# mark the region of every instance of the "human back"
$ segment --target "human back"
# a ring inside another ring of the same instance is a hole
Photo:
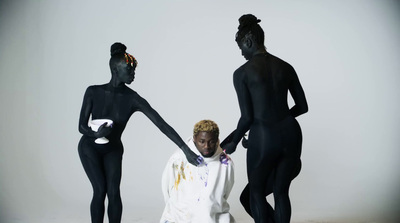
[[[98,119],[105,118],[113,120],[113,130],[108,137],[120,140],[122,134],[130,118],[135,111],[140,110],[140,101],[144,101],[135,91],[128,87],[124,85],[117,88],[111,87],[107,84],[102,85],[94,85],[89,87],[88,90],[90,94],[93,106],[92,113],[92,119]]]
[[[249,92],[251,98],[254,121],[259,121],[271,124],[278,122],[282,120],[289,115],[289,109],[287,101],[290,84],[294,81],[296,74],[291,65],[277,57],[269,53],[266,52],[256,55],[236,71],[234,76],[242,76],[242,80]]]

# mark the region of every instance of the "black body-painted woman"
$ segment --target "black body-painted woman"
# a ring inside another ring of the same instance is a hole
[[[143,113],[169,138],[178,146],[182,149],[191,163],[195,165],[199,165],[198,156],[190,150],[190,149],[172,127],[167,124],[162,118],[149,104],[145,99],[126,85],[132,83],[134,79],[137,62],[133,56],[125,52],[127,47],[120,43],[114,43],[111,47],[111,56],[109,64],[110,66],[112,77],[109,83],[101,85],[96,85],[88,87],[85,93],[79,119],[79,130],[83,135],[79,143],[78,148],[81,161],[85,171],[93,187],[93,196],[90,207],[91,217],[92,223],[102,223],[104,218],[105,206],[104,202],[107,195],[108,201],[108,217],[110,223],[121,223],[122,207],[122,203],[120,195],[121,167],[122,167],[123,145],[121,141],[121,136],[129,119],[134,112],[139,111]],[[96,133],[87,125],[91,116],[91,120],[98,119],[111,119],[113,123],[112,127],[107,127],[106,123],[101,126]],[[110,143],[104,144],[96,144],[94,139],[106,136]]]
[[[240,17],[238,31],[236,35],[236,41],[244,56],[248,61],[234,72],[233,80],[239,103],[241,114],[237,127],[229,141],[221,147],[228,153],[233,153],[244,134],[249,130],[247,157],[247,163],[248,185],[242,194],[241,200],[249,212],[257,223],[271,222],[284,223],[290,222],[291,212],[291,206],[289,196],[289,187],[292,180],[300,171],[301,163],[300,159],[302,143],[302,135],[300,127],[295,117],[307,112],[308,107],[304,92],[295,71],[291,65],[267,52],[264,43],[264,33],[259,24],[260,20],[253,15],[249,14]],[[272,213],[270,207],[266,200],[266,194],[271,192],[271,186],[274,195],[275,209]],[[296,105],[289,109],[287,99],[289,91]],[[246,207],[249,201],[250,208]],[[247,201],[246,195],[250,197]]]

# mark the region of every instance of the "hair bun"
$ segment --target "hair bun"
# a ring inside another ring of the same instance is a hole
[[[119,54],[124,54],[127,48],[124,44],[117,42],[113,44],[112,45],[110,50],[111,56],[113,56]]]
[[[246,27],[250,27],[250,26],[258,24],[258,23],[262,21],[259,19],[257,19],[257,17],[251,14],[247,14],[242,16],[239,18],[239,25],[238,29],[240,30]]]

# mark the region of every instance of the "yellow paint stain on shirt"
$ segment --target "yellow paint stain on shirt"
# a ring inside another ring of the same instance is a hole
[[[192,182],[194,178],[193,179],[192,171],[189,171],[190,178],[189,178]]]
[[[183,162],[182,162],[178,171],[177,178],[175,181],[174,186],[175,189],[177,190],[181,180],[181,178],[184,180],[186,180],[186,177],[184,171]]]
[[[174,187],[177,191],[178,187],[178,186],[180,182],[180,178],[181,178],[180,174],[178,174],[177,179],[175,181]]]
[[[181,166],[180,172],[182,176],[183,179],[186,180],[186,177],[184,172],[184,168],[185,167]],[[183,163],[182,162],[182,164],[183,164]]]

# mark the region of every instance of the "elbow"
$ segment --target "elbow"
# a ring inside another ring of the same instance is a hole
[[[304,105],[299,108],[299,115],[301,115],[307,113],[309,109],[307,104]]]
[[[302,112],[303,114],[308,112],[309,109],[307,104],[306,104],[303,109],[302,111],[304,112]]]
[[[309,109],[307,102],[306,102],[303,109],[304,109],[304,113],[307,113]]]
[[[247,127],[245,128],[249,127],[250,127],[250,126],[253,122],[253,117],[252,117],[246,116],[248,117],[243,117],[242,116],[241,121],[244,125],[245,126]]]
[[[305,104],[297,104],[293,107],[292,108],[289,112],[293,117],[297,117],[303,114],[308,112],[308,107],[307,103],[303,103]]]
[[[86,133],[85,132],[84,127],[83,129],[82,125],[79,125],[78,127],[78,131],[82,134]]]

